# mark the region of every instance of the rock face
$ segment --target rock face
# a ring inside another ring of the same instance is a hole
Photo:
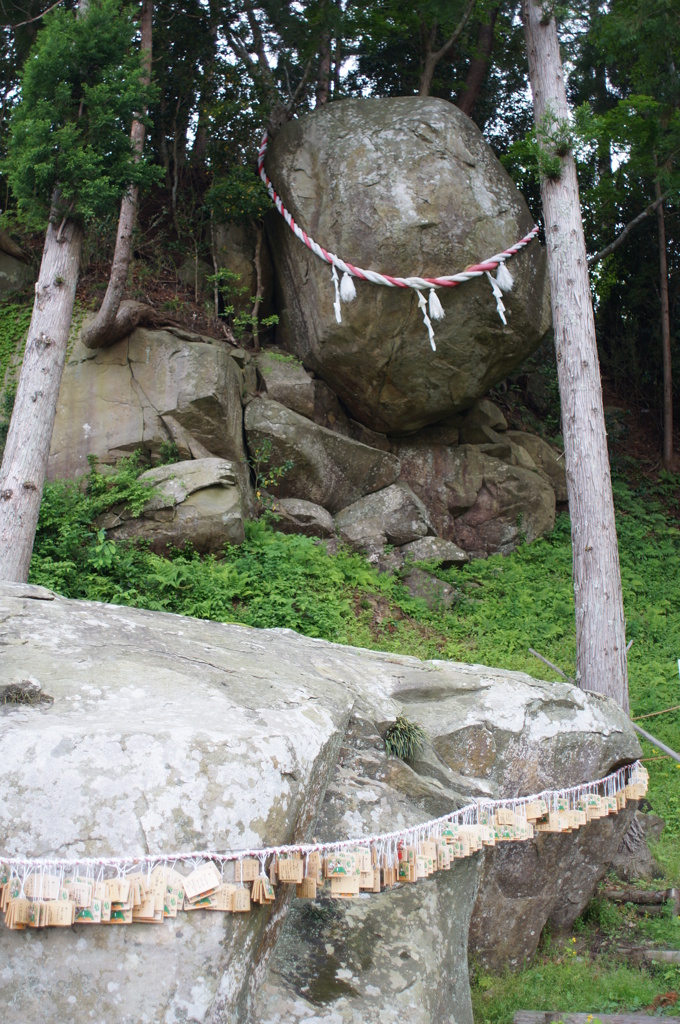
[[[363,496],[392,484],[399,476],[399,462],[393,455],[373,448],[319,426],[275,401],[255,399],[246,406],[245,419],[246,436],[251,454],[265,443],[271,446],[269,466],[276,467],[290,460],[293,464],[276,488],[276,496],[301,498],[321,505],[333,514]]]
[[[223,850],[367,835],[416,824],[479,796],[511,796],[589,781],[640,755],[629,720],[612,702],[583,693],[566,683],[544,683],[518,673],[346,648],[279,630],[263,631],[145,611],[64,600],[37,586],[0,584],[3,684],[39,683],[54,702],[0,708],[0,754],[5,784],[0,810],[0,852],[31,856],[121,856],[210,848]],[[444,1020],[472,1024],[467,972],[467,931],[469,918],[476,956],[498,948],[509,960],[532,952],[547,917],[565,926],[576,916],[629,824],[623,813],[569,835],[542,834],[534,842],[497,848],[460,862],[446,875],[363,899],[298,904],[287,918],[291,887],[279,887],[276,903],[244,915],[186,914],[157,928],[143,925],[109,928],[80,925],[48,934],[0,930],[2,1024],[40,1024],[48,1001],[52,1018],[79,1024],[90,1022],[92,1006],[108,1007],[119,1023],[278,1024],[301,1021],[437,1024]],[[386,754],[382,735],[399,712],[423,726],[429,738],[412,766]]]
[[[186,334],[138,329],[127,339],[107,349],[87,350],[77,341],[64,369],[48,469],[49,479],[72,478],[88,470],[87,456],[93,454],[106,465],[141,447],[145,457],[158,460],[162,443],[174,440],[174,423],[201,445],[201,453],[228,459],[240,467],[244,456],[241,396],[241,372],[224,345]]]
[[[301,534],[314,537],[325,538],[333,537],[335,533],[333,517],[321,506],[305,500],[292,498],[283,498],[275,500],[276,528],[279,532]]]
[[[555,494],[550,484],[536,472],[522,466],[509,464],[482,451],[480,445],[440,446],[429,447],[401,444],[398,448],[402,478],[407,481],[426,506],[438,536],[451,540],[471,555],[477,557],[496,552],[509,553],[523,537],[530,541],[553,528],[555,513]]]
[[[437,99],[406,97],[374,100],[348,100],[332,104],[285,125],[270,146],[265,166],[294,219],[327,249],[358,266],[400,276],[452,274],[513,244],[533,226],[526,204],[473,123],[451,104]],[[330,384],[356,420],[377,431],[403,435],[467,408],[536,348],[550,321],[545,253],[536,241],[511,261],[515,287],[507,296],[508,327],[500,322],[486,277],[439,294],[447,317],[436,324],[437,353],[431,352],[414,293],[357,282],[357,300],[342,307],[342,324],[335,322],[330,268],[297,240],[277,212],[269,220],[280,305],[280,338],[307,366]]]
[[[24,262],[5,252],[0,250],[0,300],[4,299],[12,293],[27,287],[32,282],[33,276],[31,269]]]
[[[342,510],[335,516],[335,525],[341,539],[356,548],[375,555],[382,550],[385,544],[402,545],[426,536],[433,531],[427,510],[421,501],[405,483],[398,483],[360,499]]]
[[[99,525],[105,528],[110,539],[117,540],[144,538],[156,553],[167,554],[168,546],[181,547],[189,540],[197,552],[222,554],[225,544],[240,544],[244,541],[243,506],[238,471],[230,461],[214,458],[203,458],[156,467],[141,474],[139,481],[155,485],[155,491],[139,518],[133,518],[123,509],[115,509],[101,517]]]
[[[557,502],[563,503],[568,500],[566,481],[565,465],[563,455],[538,436],[518,431],[508,431],[506,436],[510,441],[526,450],[536,465],[545,473],[554,489]]]

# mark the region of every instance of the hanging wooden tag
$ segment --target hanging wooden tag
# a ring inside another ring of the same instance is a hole
[[[221,883],[221,875],[214,862],[210,861],[197,868],[188,876],[184,880],[184,888],[185,898],[191,902],[201,896],[209,893],[215,890]]]
[[[359,895],[360,889],[360,873],[350,875],[337,875],[331,876],[331,888],[330,895],[334,898],[351,898]]]
[[[250,893],[249,889],[246,887],[236,887],[232,899],[232,909],[234,913],[242,913],[249,912],[251,908]]]
[[[288,857],[279,857],[277,866],[278,878],[281,883],[294,884],[298,884],[302,882],[304,875],[304,863],[301,857],[296,855]]]
[[[257,878],[260,872],[260,865],[258,860],[254,858],[245,858],[235,862],[235,882],[252,882]]]
[[[302,882],[296,885],[296,897],[303,899],[315,899],[317,894],[317,882],[315,877],[309,875],[303,878]]]

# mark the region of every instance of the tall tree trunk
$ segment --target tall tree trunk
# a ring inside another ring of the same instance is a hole
[[[656,208],[658,229],[661,313],[661,325],[663,368],[663,465],[666,470],[673,470],[675,465],[673,438],[673,402],[669,298],[667,256],[664,207],[660,183],[657,179],[655,183],[655,197],[658,204]]]
[[[315,96],[317,107],[328,103],[330,96],[331,51],[331,36],[329,31],[325,31],[322,38],[319,50],[319,66]]]
[[[571,152],[561,156],[561,173],[556,179],[543,178],[541,183],[560,396],[572,538],[577,652],[577,678],[582,688],[612,696],[627,712],[629,708],[625,630],[618,550],[595,330],[575,162]],[[551,115],[564,123],[569,116],[555,19],[533,0],[521,0],[536,124],[546,128]]]
[[[82,238],[81,229],[72,220],[60,225],[51,222],[48,227],[23,362],[0,473],[0,579],[22,582],[27,580],[40,507],[77,284]]]
[[[493,8],[489,15],[489,21],[479,25],[476,52],[470,63],[464,85],[456,104],[466,115],[471,117],[480,94],[485,79],[494,42],[495,25],[500,9],[500,5]]]
[[[81,340],[86,347],[93,349],[112,344],[130,332],[130,309],[117,321],[126,285],[131,255],[133,231],[136,223],[138,204],[138,186],[131,186],[128,193],[122,198],[113,260],[107,290],[101,307],[93,321],[86,325],[81,333]],[[151,75],[152,51],[152,20],[153,0],[142,0],[140,24],[141,32],[141,50],[144,69],[144,82],[148,85]],[[131,128],[131,142],[137,161],[142,157],[146,132],[144,124],[135,118]],[[138,314],[141,305],[135,304]]]

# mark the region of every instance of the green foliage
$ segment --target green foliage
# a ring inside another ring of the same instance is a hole
[[[248,291],[247,287],[240,284],[241,275],[226,268],[219,268],[215,274],[206,277],[207,282],[216,286],[224,304],[222,314],[230,323],[235,339],[241,341],[247,333],[254,334],[259,327],[269,328],[278,324],[279,320],[278,316],[274,314],[261,319],[245,308],[237,309],[242,305]],[[256,297],[249,296],[249,303],[251,310]]]
[[[179,461],[179,449],[177,443],[173,441],[163,441],[160,446],[160,452],[159,465],[165,465],[172,464]]]
[[[292,469],[294,464],[292,460],[285,460],[281,465],[271,466],[272,444],[271,439],[265,438],[261,443],[251,446],[250,456],[247,460],[255,478],[255,492],[259,514],[265,511],[275,512],[276,508],[275,499],[268,492],[277,487],[281,479]]]
[[[206,195],[206,204],[217,222],[248,223],[261,220],[264,215],[273,205],[262,180],[253,172],[252,168],[240,165],[234,165],[225,173],[216,178]]]
[[[139,55],[134,45],[135,26],[129,10],[118,0],[92,0],[87,14],[82,18],[60,6],[48,14],[21,77],[21,100],[12,113],[7,157],[4,166],[13,195],[30,225],[42,226],[50,215],[57,221],[67,215],[86,221],[112,213],[130,185],[147,185],[157,179],[157,173],[144,159],[136,161],[131,147],[130,130],[133,117],[146,106],[151,90],[142,83],[143,73]],[[58,190],[57,207],[50,213],[54,192]]]
[[[648,1005],[661,990],[652,973],[644,968],[604,961],[593,962],[589,955],[579,955],[567,946],[551,959],[543,958],[519,973],[496,976],[482,972],[476,974],[472,987],[473,1011],[476,1024],[511,1024],[515,1010],[530,1008],[547,1008],[563,1012],[612,1013],[620,1009],[637,1010]]]
[[[420,726],[410,721],[404,715],[399,715],[393,724],[389,726],[385,734],[384,740],[386,752],[407,761],[412,761],[422,748],[425,736],[424,732]]]
[[[21,303],[5,302],[0,305],[0,389],[2,389],[7,377],[9,367],[15,358],[20,362],[20,358],[30,323],[32,312],[32,307]]]
[[[16,384],[13,382],[4,388],[1,394],[0,401],[0,464],[1,462],[5,447],[16,395]]]

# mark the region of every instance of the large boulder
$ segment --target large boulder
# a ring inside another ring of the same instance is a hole
[[[530,541],[553,528],[555,517],[555,493],[546,479],[525,466],[509,464],[482,451],[480,445],[462,445],[455,447],[440,445],[427,446],[402,443],[396,447],[401,464],[401,475],[428,508],[437,535],[454,542],[475,558],[499,552],[507,554],[523,539]]]
[[[48,467],[48,478],[72,478],[88,470],[87,456],[94,455],[104,464],[114,464],[119,458],[140,448],[145,459],[157,462],[163,443],[177,442],[177,423],[185,436],[198,442],[200,453],[228,459],[241,468],[244,457],[241,394],[241,371],[224,344],[184,332],[136,330],[130,337],[106,349],[88,350],[77,341],[67,360],[62,381]],[[189,450],[182,457],[191,458]]]
[[[226,544],[241,544],[244,539],[244,511],[238,470],[230,461],[214,458],[203,458],[156,467],[141,474],[139,480],[154,486],[154,492],[139,517],[133,517],[125,508],[115,508],[101,517],[98,524],[107,530],[109,538],[115,540],[144,539],[156,553],[166,555],[169,547],[181,548],[189,541],[197,552],[221,554]]]
[[[405,97],[385,99],[354,99],[330,104],[285,125],[270,145],[265,168],[295,220],[325,248],[357,266],[389,274],[435,276],[453,274],[513,244],[531,229],[533,222],[525,202],[472,121],[450,103],[433,98]],[[438,293],[447,317],[435,323],[437,351],[432,353],[414,292],[357,282],[357,300],[342,306],[342,324],[336,323],[330,267],[299,242],[277,212],[268,217],[281,306],[279,335],[308,367],[331,385],[355,419],[382,433],[407,434],[467,408],[536,348],[550,323],[549,294],[544,250],[536,240],[510,262],[516,286],[506,295],[507,327],[501,321],[486,277]]]
[[[628,718],[611,702],[562,683],[542,683],[523,674],[347,648],[279,630],[259,630],[159,613],[63,599],[40,587],[0,583],[3,684],[41,686],[47,698],[0,708],[0,754],[5,783],[0,804],[0,852],[8,856],[128,857],[200,850],[254,849],[317,838],[326,842],[413,826],[478,797],[512,796],[589,781],[638,756],[640,750]],[[108,1007],[117,1022],[236,1024],[355,1020],[371,1024],[472,1022],[467,972],[467,925],[481,916],[485,949],[520,931],[528,905],[526,873],[534,863],[533,911],[525,948],[531,953],[548,915],[565,922],[582,907],[628,824],[623,814],[570,835],[548,835],[455,862],[451,873],[346,903],[321,897],[287,915],[293,886],[279,886],[275,904],[242,915],[194,912],[158,926],[101,927],[84,924],[48,932],[0,930],[2,1024],[41,1024],[46,1016],[76,1024],[91,1022],[92,1007]],[[382,736],[399,712],[423,726],[429,737],[411,766],[386,754]],[[520,892],[508,860],[510,850],[527,850]],[[596,839],[598,825],[610,828],[610,846]],[[575,868],[587,850],[589,867],[582,876]],[[483,902],[487,876],[494,903]]]
[[[247,405],[245,413],[246,438],[253,459],[257,450],[268,453],[267,469],[275,469],[290,461],[292,465],[276,486],[276,497],[297,497],[319,504],[334,514],[361,497],[392,484],[399,476],[399,460],[389,453],[378,450],[322,427],[275,401],[256,398]]]

